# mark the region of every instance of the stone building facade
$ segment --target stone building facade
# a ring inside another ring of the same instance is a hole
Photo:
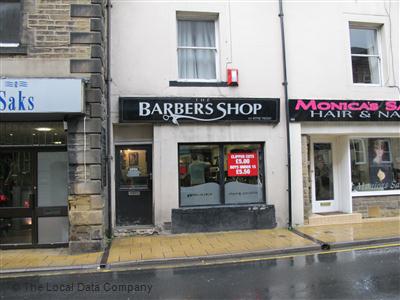
[[[35,84],[29,80],[36,79],[44,80],[53,79],[63,88],[65,79],[79,79],[82,87],[82,110],[79,114],[57,110],[61,113],[49,113],[45,110],[38,113],[32,112],[17,113],[5,110],[0,111],[1,124],[6,135],[10,135],[11,126],[16,129],[23,122],[31,122],[33,128],[37,122],[52,121],[63,125],[66,141],[60,151],[66,151],[68,155],[67,166],[68,196],[65,200],[69,222],[68,237],[61,240],[64,244],[68,243],[71,252],[93,251],[102,249],[104,245],[106,221],[106,211],[105,207],[107,191],[106,172],[107,157],[106,152],[106,75],[107,71],[106,50],[106,1],[98,0],[21,0],[13,7],[12,1],[0,1],[0,4],[17,14],[16,26],[20,18],[19,28],[14,44],[0,39],[0,75],[7,86],[7,81],[26,82],[24,88],[28,89]],[[12,243],[16,245],[30,241],[33,245],[40,244],[41,236],[47,233],[41,233],[41,221],[34,216],[40,209],[40,198],[24,206],[30,209],[33,215],[31,220],[33,236],[23,241],[15,240],[15,236],[21,236],[22,229],[17,229]],[[17,219],[3,213],[4,221],[10,228],[9,232],[13,232],[14,227],[23,228],[15,223]],[[31,193],[36,197],[41,195],[38,177],[32,183],[38,191]],[[42,145],[36,144],[23,145],[36,153]],[[16,144],[14,153],[2,153],[14,158],[22,150]],[[10,188],[10,200],[16,201],[16,186]],[[0,140],[0,152],[5,149],[6,140]],[[49,151],[49,147],[45,144],[44,151]],[[53,92],[49,86],[49,96]],[[38,174],[38,170],[33,170],[33,174]],[[10,206],[20,206],[11,202]],[[50,127],[49,132],[55,132]],[[59,93],[69,92],[63,90]]]

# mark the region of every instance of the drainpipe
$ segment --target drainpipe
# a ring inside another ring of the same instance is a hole
[[[106,28],[107,34],[106,32],[107,41],[106,45],[107,49],[106,54],[107,58],[106,69],[107,67],[106,77],[106,81],[107,97],[106,99],[107,103],[106,108],[107,144],[107,189],[108,221],[107,236],[110,240],[112,237],[112,222],[111,199],[111,169],[112,165],[111,154],[111,118],[111,102],[110,87],[111,83],[110,72],[110,36],[111,4],[111,0],[107,0],[107,17],[106,21],[107,25]]]
[[[288,229],[292,230],[292,199],[291,190],[292,192],[291,185],[291,157],[290,136],[289,111],[288,90],[286,57],[285,33],[284,32],[284,22],[283,5],[282,0],[279,0],[279,12],[281,35],[282,52],[283,68],[283,81],[282,85],[284,86],[284,90],[286,119],[286,126],[287,148],[287,163],[288,185],[287,189],[288,193]]]

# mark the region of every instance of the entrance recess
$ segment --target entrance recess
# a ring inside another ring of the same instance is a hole
[[[23,149],[0,149],[0,247],[47,245],[55,244],[59,245],[68,243],[68,232],[69,228],[67,205],[68,186],[67,171],[68,164],[66,151],[47,148]]]
[[[152,145],[136,145],[134,146],[117,146],[115,150],[116,164],[116,226],[143,225],[149,225],[153,223],[152,185]]]
[[[337,184],[335,168],[335,157],[334,142],[326,139],[322,140],[314,140],[312,143],[311,153],[312,161],[311,167],[312,177],[312,209],[313,213],[334,212],[338,210],[337,191],[336,186]]]

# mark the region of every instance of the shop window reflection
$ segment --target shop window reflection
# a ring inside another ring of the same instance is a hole
[[[262,155],[262,146],[259,144],[233,144],[224,146],[224,169],[225,199],[225,203],[229,204],[248,203],[254,203],[263,202],[263,175],[260,168]],[[237,167],[237,169],[229,174],[229,167]],[[240,161],[235,166],[237,158]]]
[[[181,198],[181,205],[205,205],[220,204],[219,168],[219,145],[182,145],[179,149],[179,174]]]
[[[187,206],[257,203],[264,202],[264,191],[263,164],[263,144],[246,144],[242,144],[184,145],[179,145],[179,172],[180,194],[180,206]]]
[[[362,139],[353,139],[350,144],[351,156],[352,187],[353,191],[372,191],[395,190],[400,190],[400,138],[364,138]],[[365,163],[359,163],[355,141],[359,141],[361,140],[365,146],[365,152],[364,156],[367,158]]]

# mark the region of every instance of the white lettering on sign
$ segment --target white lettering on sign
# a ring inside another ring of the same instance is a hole
[[[239,176],[258,176],[258,156],[256,151],[251,153],[230,153],[228,157],[228,176],[232,177]]]
[[[214,121],[223,119],[226,115],[243,115],[247,116],[252,115],[256,116],[262,108],[261,103],[227,103],[221,102],[216,104],[216,106],[211,102],[204,103],[200,102],[196,102],[182,103],[178,102],[172,103],[167,102],[163,103],[154,103],[152,106],[149,102],[139,101],[139,117],[145,117],[157,114],[162,116],[165,121],[171,120],[174,124],[178,124],[178,119],[189,119],[201,121]],[[201,115],[209,116],[215,113],[215,111],[221,112],[218,117],[210,118],[202,118]]]

